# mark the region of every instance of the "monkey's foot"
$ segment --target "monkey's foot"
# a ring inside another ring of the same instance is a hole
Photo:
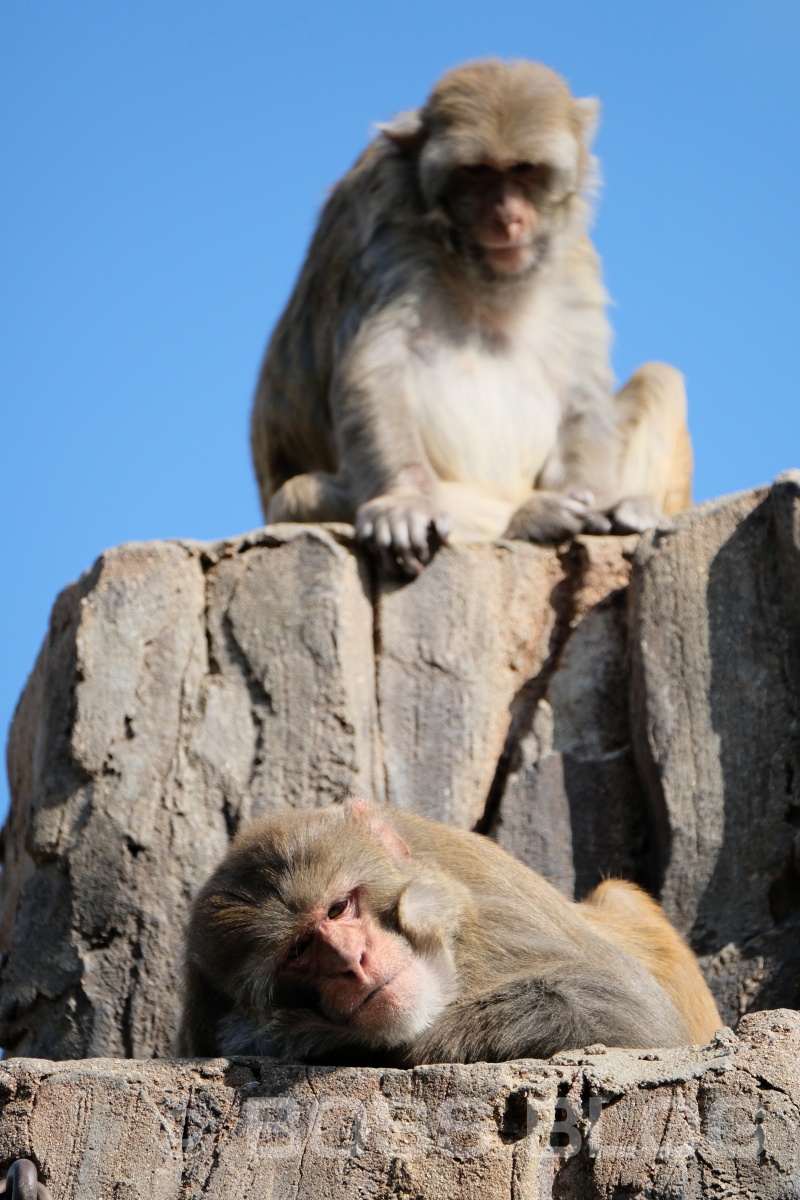
[[[356,530],[358,538],[379,558],[383,569],[389,573],[413,576],[420,574],[438,547],[447,541],[452,529],[452,522],[448,514],[433,507],[425,496],[419,495],[403,497],[384,494],[359,506],[356,515]]]
[[[632,496],[623,499],[609,511],[607,515],[610,521],[612,531],[618,534],[641,533],[649,529],[654,528],[664,519],[664,514],[655,501],[647,496]]]
[[[605,515],[595,511],[595,496],[589,490],[576,490],[564,493],[541,491],[536,493],[514,513],[504,534],[508,538],[538,542],[557,542],[581,533],[608,533],[611,529],[611,523]]]

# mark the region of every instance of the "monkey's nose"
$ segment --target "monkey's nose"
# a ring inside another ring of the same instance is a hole
[[[519,238],[523,233],[524,225],[522,220],[518,213],[511,211],[504,207],[499,207],[495,214],[495,223],[498,233],[505,239],[512,242]]]
[[[318,960],[320,968],[332,976],[352,975],[360,982],[366,982],[368,977],[364,965],[366,953],[364,946],[359,944],[349,945],[347,943],[335,944],[327,942],[321,946]]]

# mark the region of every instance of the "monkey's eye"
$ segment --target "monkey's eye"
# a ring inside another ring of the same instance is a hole
[[[550,169],[545,163],[535,163],[521,162],[513,165],[510,169],[512,176],[530,186],[545,186],[549,179]]]
[[[349,899],[347,898],[331,905],[327,913],[328,919],[335,920],[344,914],[349,905]]]
[[[467,181],[480,182],[487,181],[496,174],[493,168],[485,164],[466,164],[461,166],[458,170],[460,177]]]
[[[232,891],[225,890],[216,893],[215,899],[224,900],[232,903],[245,905],[253,907],[257,906],[258,902],[254,897],[245,895],[241,893]]]
[[[297,939],[290,948],[286,956],[287,961],[295,961],[302,957],[312,940],[310,934]]]

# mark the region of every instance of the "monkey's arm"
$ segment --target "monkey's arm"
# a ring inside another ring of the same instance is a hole
[[[547,1058],[562,1050],[596,1043],[635,1048],[667,1047],[688,1044],[692,1039],[674,1004],[652,976],[625,954],[626,963],[614,962],[610,969],[588,967],[580,962],[569,960],[538,975],[515,978],[475,997],[450,1004],[432,1026],[416,1040],[406,1053],[406,1065],[447,1061],[504,1061],[519,1057]]]
[[[535,482],[535,493],[513,513],[505,533],[507,537],[546,542],[583,532],[599,534],[611,532],[612,524],[604,512],[619,498],[619,440],[615,427],[611,399],[598,384],[591,390],[576,389],[578,400],[566,402],[557,442]]]
[[[562,341],[552,346],[552,369],[559,399],[560,421],[554,445],[533,484],[535,493],[511,516],[506,536],[547,541],[579,532],[608,533],[614,526],[609,511],[624,494],[621,476],[623,451],[618,408],[613,399],[613,380],[609,357],[610,329],[606,314],[607,297],[602,280],[599,257],[585,233],[572,243],[561,269],[552,279],[553,325],[560,330]]]
[[[364,322],[335,372],[330,390],[340,467],[352,490],[358,536],[394,570],[399,567],[408,574],[419,574],[438,543],[446,540],[451,530],[450,518],[437,502],[438,479],[428,460],[414,415],[409,373],[410,350],[406,327],[409,319],[400,307],[393,307]]]
[[[216,989],[212,988],[191,960],[185,964],[184,987],[184,1002],[179,1031],[176,1040],[176,1051],[180,1057],[214,1056],[220,1052],[218,1029],[220,1022],[230,1010],[230,1004]]]
[[[604,512],[620,498],[621,451],[608,350],[610,331],[605,312],[606,294],[601,280],[599,259],[587,237],[581,237],[572,248],[560,276],[554,283],[555,324],[562,331],[564,342],[554,360],[560,419],[554,444],[533,484],[534,494],[512,516],[505,536],[547,542],[580,532],[607,533],[613,527]]]

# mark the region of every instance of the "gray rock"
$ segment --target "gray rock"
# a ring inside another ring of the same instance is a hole
[[[645,808],[633,754],[628,694],[628,657],[627,586],[636,538],[578,539],[565,562],[567,569],[563,583],[551,594],[557,617],[550,655],[537,675],[530,677],[518,695],[508,745],[498,773],[496,818],[488,826],[500,843],[571,897],[584,895],[608,875],[647,881]]]
[[[797,844],[800,827],[800,587],[800,471],[781,476],[774,486],[707,504],[676,519],[671,528],[641,538],[631,582],[633,718],[636,747],[654,831],[653,882],[670,916],[707,959],[707,968],[725,1018],[733,1023],[747,1008],[800,1003],[800,879]]]
[[[652,885],[699,952],[728,1022],[753,1009],[797,1004],[800,985],[800,774],[797,769],[800,668],[800,476],[790,473],[774,486],[700,507],[644,538],[583,538],[559,550],[514,543],[445,547],[421,577],[404,585],[379,579],[345,527],[273,526],[227,542],[134,544],[113,549],[56,601],[47,638],[16,713],[8,750],[13,803],[5,834],[0,931],[0,1042],[10,1054],[53,1057],[169,1055],[179,1010],[181,931],[189,900],[242,822],[278,806],[314,807],[346,791],[359,792],[491,835],[570,895],[582,895],[608,873]]]
[[[763,1200],[784,1200],[800,1194],[800,1015],[779,1011],[746,1017],[738,1038],[726,1030],[708,1047],[644,1053],[591,1047],[541,1061],[421,1067],[411,1071],[309,1068],[253,1059],[154,1062],[101,1060],[57,1063],[21,1058],[0,1065],[0,1158],[5,1165],[21,1156],[33,1158],[53,1196],[81,1200],[105,1197],[226,1200],[234,1196],[306,1200],[398,1197],[419,1200],[535,1200],[552,1196],[617,1200],[624,1195],[666,1200],[687,1197],[753,1196]]]
[[[520,690],[540,674],[550,652],[557,613],[550,596],[564,581],[563,565],[552,550],[514,544],[457,545],[436,556],[431,566],[412,585],[380,584],[376,605],[377,691],[388,801],[470,829],[481,818],[509,729],[512,706]]]

